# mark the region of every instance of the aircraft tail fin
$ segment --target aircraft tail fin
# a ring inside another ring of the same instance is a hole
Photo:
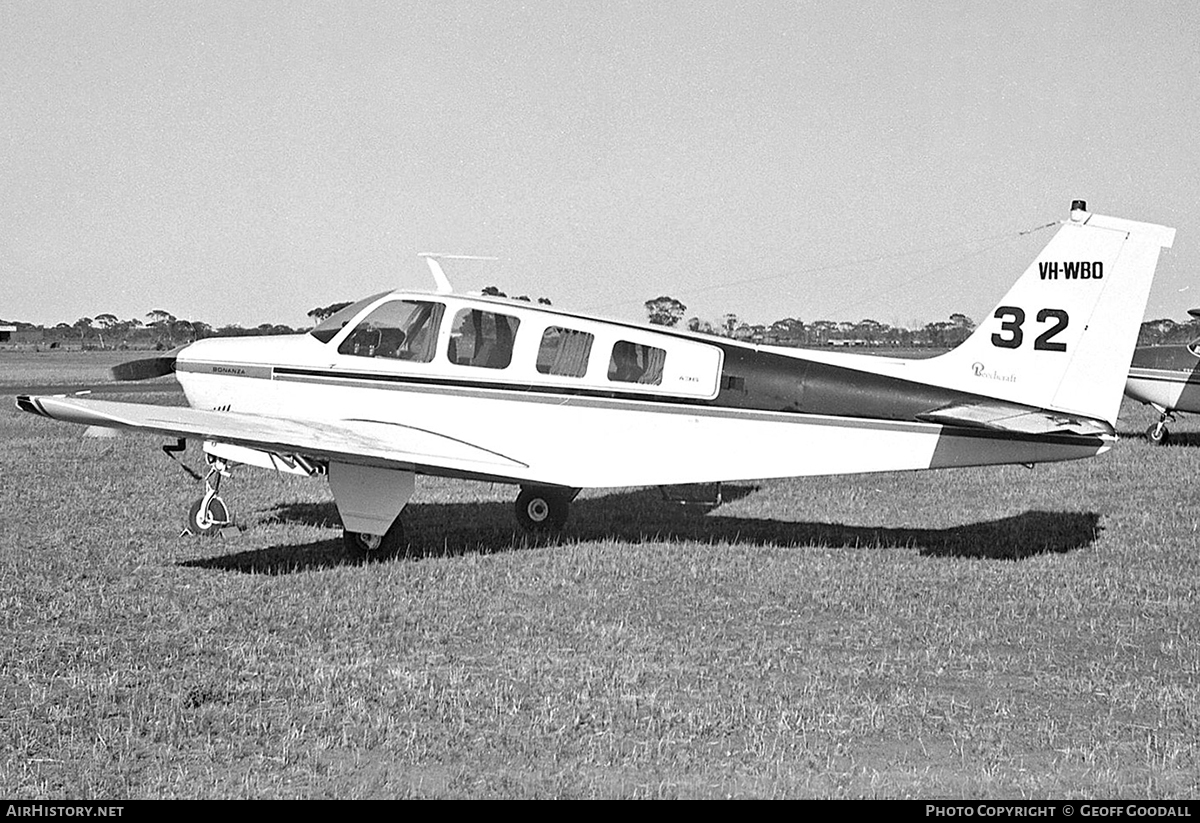
[[[908,363],[927,382],[1027,406],[1049,409],[1115,424],[1127,376],[1160,250],[1172,246],[1176,229],[1089,213],[1083,201],[1074,201],[1069,220],[1064,223],[999,304],[962,345],[942,356]]]

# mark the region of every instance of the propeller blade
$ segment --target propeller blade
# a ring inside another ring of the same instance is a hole
[[[115,365],[110,370],[112,378],[117,381],[139,381],[168,375],[173,373],[175,369],[176,357],[180,349],[176,349],[161,355],[129,361]]]

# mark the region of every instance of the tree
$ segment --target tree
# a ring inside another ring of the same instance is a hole
[[[952,313],[949,318],[951,324],[969,331],[974,331],[975,325],[972,319],[964,314],[960,313]]]
[[[148,326],[155,329],[159,335],[158,348],[164,344],[164,338],[168,345],[174,341],[171,332],[171,324],[176,321],[175,316],[164,310],[156,309],[147,313]]]
[[[857,339],[861,339],[868,345],[874,346],[878,344],[888,329],[887,325],[872,319],[865,318],[854,325],[852,331],[853,336]]]
[[[511,298],[503,291],[493,284],[484,288],[480,293],[485,296],[506,298],[524,302],[535,302],[528,295],[515,296]],[[544,297],[537,297],[536,303],[540,305],[552,305],[551,299]]]
[[[99,324],[102,331],[109,331],[120,326],[120,322],[116,316],[110,313],[104,313],[96,316],[95,322]],[[99,333],[101,349],[105,348],[103,333]]]
[[[86,332],[93,330],[93,319],[89,317],[81,317],[71,326],[80,332],[81,348],[83,344]]]
[[[974,330],[975,326],[971,318],[961,313],[954,313],[949,316],[948,327],[945,333],[946,345],[953,347],[959,345],[967,339]]]
[[[324,307],[317,307],[307,312],[307,316],[312,319],[315,324],[318,324],[342,309],[350,305],[350,301],[334,303]]]
[[[796,346],[803,342],[805,329],[804,323],[799,318],[787,318],[773,322],[769,328],[770,342],[777,345]]]
[[[1139,331],[1138,345],[1160,345],[1174,343],[1188,343],[1195,339],[1200,332],[1200,321],[1194,320],[1184,323],[1180,323],[1168,318],[1162,318],[1141,323]]]
[[[191,342],[196,339],[195,329],[192,322],[182,319],[172,321],[168,324],[171,340],[173,342],[178,339],[183,339]]]
[[[807,342],[811,345],[825,345],[831,337],[838,325],[835,321],[827,320],[816,320],[808,325],[806,332]]]
[[[650,324],[672,327],[677,325],[683,317],[687,307],[677,299],[667,296],[662,296],[646,301],[644,305],[648,315]]]
[[[758,343],[762,342],[766,332],[766,327],[762,325],[745,323],[743,322],[732,332],[732,337],[737,340]]]

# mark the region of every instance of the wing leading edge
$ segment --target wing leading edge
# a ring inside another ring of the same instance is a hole
[[[228,412],[58,396],[19,396],[16,404],[21,410],[54,419],[86,425],[147,432],[181,438],[200,439],[272,452],[295,453],[340,462],[388,468],[415,469],[424,473],[502,479],[522,479],[529,473],[529,466],[518,459],[431,431],[369,420],[305,421]]]

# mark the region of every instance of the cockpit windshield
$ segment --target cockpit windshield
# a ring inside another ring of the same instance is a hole
[[[315,326],[309,333],[324,343],[328,343],[349,322],[368,305],[390,292],[381,292],[358,301],[339,310]]]
[[[339,354],[367,357],[427,362],[432,361],[444,306],[440,303],[404,300],[386,300],[369,313],[338,346]]]

